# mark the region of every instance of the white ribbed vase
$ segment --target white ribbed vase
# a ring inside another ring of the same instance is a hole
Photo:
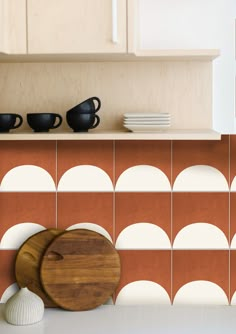
[[[8,300],[5,305],[5,317],[7,322],[14,325],[26,325],[33,324],[42,320],[44,312],[44,304],[42,300],[39,296],[25,288],[21,288],[19,291],[10,298]]]

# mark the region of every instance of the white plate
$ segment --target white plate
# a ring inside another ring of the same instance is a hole
[[[156,132],[167,129],[171,126],[161,125],[124,125],[124,127],[125,127],[133,132]]]
[[[161,121],[170,122],[170,117],[166,118],[162,117],[158,117],[154,118],[155,117],[150,117],[144,118],[145,117],[141,118],[124,118],[124,122],[157,122]]]
[[[124,121],[123,124],[126,125],[141,125],[139,126],[144,125],[170,125],[170,121],[144,121],[140,122],[136,121]]]
[[[170,114],[168,113],[160,113],[156,112],[146,113],[142,113],[135,112],[131,113],[125,113],[124,116],[125,117],[131,118],[136,117],[146,117],[144,118],[149,117],[170,117]]]

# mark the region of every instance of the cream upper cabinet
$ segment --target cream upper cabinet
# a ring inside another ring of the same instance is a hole
[[[236,112],[235,103],[236,99],[235,92],[236,73],[235,32],[236,4],[236,0],[206,0],[202,1],[192,0],[138,0],[138,5],[139,17],[138,28],[139,32],[137,44],[140,50],[175,49],[189,50],[194,49],[220,49],[220,57],[213,63],[213,90],[212,94],[214,102],[213,105],[213,128],[222,133],[236,133]]]
[[[61,54],[92,53],[125,53],[127,50],[126,25],[126,0],[27,0],[27,22],[28,44],[28,54]]]
[[[7,54],[26,54],[26,0],[0,0],[0,52]]]

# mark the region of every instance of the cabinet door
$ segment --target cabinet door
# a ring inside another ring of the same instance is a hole
[[[4,11],[3,0],[0,0],[0,51],[1,53],[5,51],[5,47],[4,32]]]
[[[26,54],[26,0],[0,0],[0,52],[8,54]]]
[[[140,50],[155,49],[220,49],[221,56],[214,62],[213,69],[213,128],[222,133],[236,133],[235,87],[236,83],[235,74],[235,32],[236,0],[206,0],[202,1],[192,0],[138,0],[139,21],[138,24],[138,45]]]
[[[28,0],[28,51],[32,54],[51,54],[82,53],[126,53],[126,0]]]
[[[227,15],[231,13],[233,18],[233,9],[232,4],[236,0],[206,0],[202,1],[190,0],[139,0],[139,8],[140,18],[139,22],[140,40],[140,47],[146,49],[216,49],[220,47],[220,42],[221,36],[225,23],[229,22]]]

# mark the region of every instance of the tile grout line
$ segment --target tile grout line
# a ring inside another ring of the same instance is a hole
[[[113,210],[112,217],[113,223],[112,221],[113,231],[113,236],[112,234],[113,241],[114,248],[115,246],[115,212],[115,140],[113,140],[112,143],[113,143],[112,148],[113,152],[112,153],[112,158],[113,172],[112,176],[113,180],[113,193],[112,198],[113,202],[112,204]],[[115,305],[116,292],[117,291],[113,292],[112,297],[113,304]]]
[[[56,139],[55,148],[55,156],[56,162],[55,166],[56,172],[56,196],[55,201],[56,199],[55,205],[55,209],[56,213],[55,211],[56,228],[58,228],[58,145],[57,145],[58,143]]]
[[[171,139],[170,154],[170,159],[171,167],[170,165],[171,171],[170,179],[171,187],[171,204],[170,202],[171,208],[170,207],[171,215],[170,222],[171,226],[171,235],[170,233],[171,241],[171,264],[170,262],[171,268],[171,305],[173,302],[173,190],[172,186],[173,176],[173,142]]]
[[[228,235],[229,239],[229,254],[228,263],[229,267],[228,272],[229,278],[228,276],[229,292],[229,303],[231,306],[231,245],[230,247],[231,243],[231,206],[230,204],[231,200],[230,187],[231,179],[231,151],[230,134],[229,137],[229,142],[228,140],[229,147],[228,166],[228,173],[229,187],[228,206],[228,223],[229,231]]]
[[[116,172],[115,168],[116,164],[115,154],[116,144],[115,140],[113,140],[113,218],[112,216],[113,222],[113,241],[115,246],[116,225],[116,207],[115,203],[116,201],[115,186],[115,182]]]

